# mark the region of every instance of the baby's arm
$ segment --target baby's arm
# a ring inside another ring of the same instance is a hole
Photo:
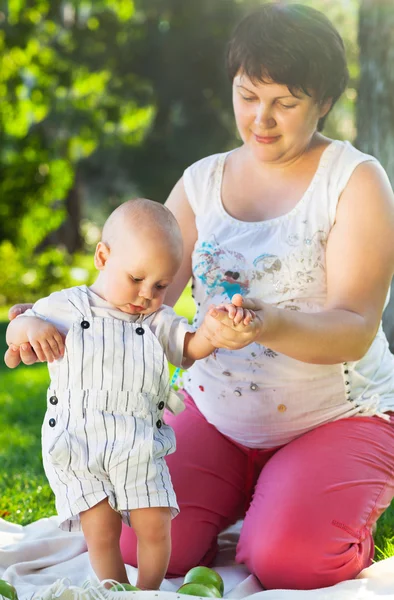
[[[52,362],[57,359],[62,357],[64,352],[64,339],[54,325],[38,317],[26,316],[22,316],[10,322],[6,332],[6,341],[9,346],[19,346],[29,341],[37,356],[39,361],[43,362],[45,361]]]
[[[204,323],[206,319],[213,318],[210,314],[211,308],[226,314],[226,320],[228,324],[236,326],[241,324],[246,327],[253,321],[255,316],[253,311],[235,306],[234,304],[228,303],[216,307],[211,306],[201,326],[193,333],[188,332],[185,336],[184,347],[184,357],[192,361],[204,358],[211,354],[216,349],[204,334]]]

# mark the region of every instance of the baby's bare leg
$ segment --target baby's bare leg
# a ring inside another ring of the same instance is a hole
[[[121,530],[121,515],[111,508],[106,498],[91,509],[80,513],[82,529],[87,543],[91,565],[97,576],[100,581],[106,579],[113,579],[121,583],[129,583],[120,551],[119,542]],[[111,587],[111,584],[106,584],[106,587]]]
[[[159,589],[161,583],[165,576],[170,558],[171,548],[171,513],[169,508],[163,507],[137,509],[130,511],[131,524],[135,531],[138,542],[137,550],[138,574],[137,587],[141,589]]]

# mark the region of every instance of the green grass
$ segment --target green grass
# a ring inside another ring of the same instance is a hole
[[[0,517],[10,521],[24,525],[43,517],[47,517],[55,514],[54,499],[43,470],[41,460],[41,425],[45,410],[45,393],[48,382],[47,365],[40,364],[29,367],[21,366],[14,370],[8,370],[1,359],[0,367]],[[394,502],[379,521],[375,538],[376,546],[376,561],[394,555]],[[176,306],[177,312],[191,319],[194,309],[189,287]],[[6,348],[5,337],[7,309],[3,309],[0,313],[0,353],[2,357]]]
[[[24,366],[14,370],[8,370],[1,360],[0,376],[0,517],[23,525],[56,512],[52,493],[45,476],[41,462],[41,425],[45,410],[45,392],[48,382],[47,366],[42,364],[29,367]],[[6,322],[0,322],[0,352],[2,357],[5,350],[5,336]]]

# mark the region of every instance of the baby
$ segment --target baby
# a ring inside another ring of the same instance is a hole
[[[182,258],[182,238],[177,222],[169,210],[157,203],[142,198],[122,203],[108,218],[95,252],[94,263],[99,273],[94,285],[76,287],[56,292],[41,300],[9,324],[7,331],[7,344],[18,346],[29,341],[41,361],[49,361],[50,385],[47,395],[47,409],[42,429],[42,452],[45,471],[56,498],[56,506],[61,522],[60,527],[70,531],[83,530],[92,566],[99,580],[112,579],[124,583],[128,581],[119,546],[122,519],[134,528],[138,539],[138,587],[142,589],[158,589],[166,572],[171,551],[170,522],[179,510],[165,459],[166,455],[175,451],[174,431],[162,420],[165,406],[176,413],[183,409],[182,400],[170,389],[167,359],[176,366],[186,368],[196,360],[206,357],[215,349],[199,328],[195,331],[169,307],[163,305],[166,291],[180,267]],[[230,318],[248,325],[254,317],[253,312],[227,305]]]

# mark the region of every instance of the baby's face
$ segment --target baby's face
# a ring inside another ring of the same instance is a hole
[[[180,265],[181,255],[169,244],[164,239],[152,240],[145,237],[136,238],[130,243],[125,244],[121,251],[118,247],[111,251],[100,275],[101,290],[106,300],[124,312],[131,314],[142,314],[147,315],[156,311],[163,304],[167,288],[171,284]]]

